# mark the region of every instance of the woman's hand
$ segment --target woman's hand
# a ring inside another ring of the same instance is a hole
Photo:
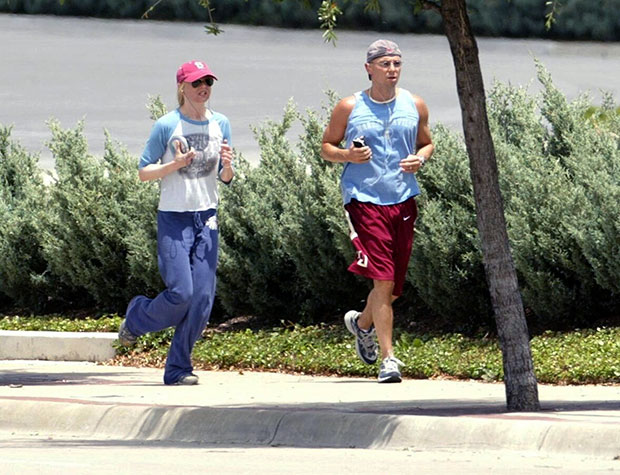
[[[180,143],[177,139],[175,142],[174,140],[175,154],[173,160],[178,166],[178,168],[182,168],[191,164],[196,155],[196,151],[192,146],[187,152],[183,153],[180,147]]]
[[[220,159],[222,167],[220,173],[220,177],[223,182],[227,183],[231,181],[234,176],[233,161],[233,151],[225,138],[220,149]]]
[[[220,157],[223,170],[224,169],[231,169],[233,160],[233,150],[228,144],[225,138],[220,149]]]

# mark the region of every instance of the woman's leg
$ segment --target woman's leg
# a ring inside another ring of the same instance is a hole
[[[190,259],[190,253],[194,240],[194,225],[193,214],[186,213],[158,212],[158,261],[161,276],[167,288],[153,299],[142,296],[137,296],[130,301],[126,313],[126,327],[133,335],[142,335],[149,332],[158,331],[178,324],[185,316],[190,306],[194,292]]]
[[[213,210],[209,212],[201,212],[201,223],[206,223],[197,235],[196,240],[190,255],[191,272],[194,290],[192,300],[186,315],[177,325],[172,343],[167,358],[164,379],[165,384],[174,384],[184,375],[192,372],[191,354],[194,345],[201,335],[208,322],[213,304],[216,286],[216,271],[218,255],[218,233],[216,217]]]

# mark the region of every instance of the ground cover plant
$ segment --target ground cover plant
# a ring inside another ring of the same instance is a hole
[[[353,339],[340,323],[304,326],[289,324],[259,329],[245,328],[231,330],[227,322],[207,328],[194,350],[193,357],[196,369],[213,370],[251,370],[376,378],[376,368],[364,364],[356,358]],[[498,383],[503,378],[501,356],[497,341],[492,335],[468,336],[457,333],[440,334],[431,332],[423,333],[395,328],[395,351],[404,362],[403,376],[416,379],[439,378],[472,379]],[[537,377],[540,383],[565,384],[620,384],[620,327],[602,328],[565,332],[545,332],[532,338],[531,345]],[[114,314],[70,320],[59,315],[41,316],[5,316],[0,318],[0,330],[97,331],[116,331],[123,317]],[[171,329],[140,337],[136,346],[130,350],[118,347],[118,357],[104,364],[163,367],[173,331]]]

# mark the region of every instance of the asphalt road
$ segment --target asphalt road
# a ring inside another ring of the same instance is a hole
[[[578,456],[553,456],[521,452],[480,450],[472,451],[445,450],[437,451],[347,449],[308,449],[281,447],[206,446],[197,444],[173,444],[166,442],[139,442],[123,440],[85,440],[42,438],[35,435],[28,435],[0,433],[0,466],[5,475],[30,475],[61,472],[68,475],[130,474],[134,475],[160,473],[173,474],[206,473],[229,474],[291,474],[304,475],[327,474],[410,474],[543,475],[560,475],[614,473],[620,470],[620,461]]]
[[[42,167],[53,167],[51,154],[44,144],[51,137],[45,122],[55,116],[64,127],[72,127],[83,118],[91,154],[103,154],[104,129],[136,155],[140,153],[152,124],[145,106],[149,95],[160,95],[169,108],[175,107],[175,71],[179,64],[190,59],[205,59],[219,77],[210,104],[212,108],[227,115],[232,123],[234,147],[251,160],[257,160],[260,152],[250,126],[259,126],[267,120],[278,120],[290,97],[303,109],[320,110],[327,100],[324,91],[331,89],[341,96],[365,88],[368,83],[363,66],[367,45],[382,35],[375,32],[339,32],[337,47],[323,43],[320,32],[223,25],[224,33],[216,37],[206,35],[201,23],[110,20],[0,14],[0,105],[0,124],[13,125],[13,136],[31,152],[40,153]],[[596,102],[600,102],[602,88],[617,95],[620,89],[620,44],[564,43],[534,40],[478,39],[480,56],[487,89],[495,79],[536,90],[534,57],[539,59],[551,73],[558,87],[571,98],[589,90]],[[401,86],[421,95],[429,105],[432,124],[439,122],[456,129],[460,128],[461,120],[449,47],[443,35],[388,35],[400,44],[405,58]],[[289,136],[295,140],[302,128],[296,125]]]

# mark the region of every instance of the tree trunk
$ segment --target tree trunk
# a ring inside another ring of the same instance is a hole
[[[511,411],[536,411],[540,409],[536,378],[534,373],[526,321],[514,263],[511,254],[498,178],[498,172],[494,147],[489,127],[486,106],[486,100],[476,41],[472,32],[464,0],[441,0],[440,12],[453,57],[456,73],[458,94],[462,113],[463,130],[470,162],[470,169],[476,206],[478,229],[481,240],[484,266],[497,326],[503,361],[507,406]]]

